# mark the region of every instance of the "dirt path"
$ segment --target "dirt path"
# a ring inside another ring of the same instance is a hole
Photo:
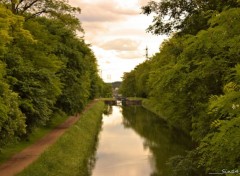
[[[28,147],[19,153],[10,158],[10,159],[1,165],[0,166],[0,176],[13,176],[18,173],[20,172],[34,161],[51,145],[56,142],[59,137],[70,127],[80,119],[81,114],[77,114],[76,116],[70,116],[67,120],[45,136],[34,144]],[[96,101],[94,101],[87,105],[87,106],[82,113],[84,112],[93,106]]]

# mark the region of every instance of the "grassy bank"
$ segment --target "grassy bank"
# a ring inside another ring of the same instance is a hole
[[[128,100],[144,100],[144,98],[136,97],[127,97]]]
[[[169,127],[173,127],[180,130],[186,134],[188,137],[189,135],[189,131],[188,131],[180,126],[178,126],[180,125],[174,122],[171,122],[170,119],[169,119],[163,115],[160,109],[159,110],[158,102],[155,101],[157,100],[151,99],[143,99],[142,104],[143,107],[148,110],[152,112],[158,116],[159,118],[163,119],[168,123]]]
[[[41,176],[45,175],[52,176],[72,176],[76,175],[81,176],[85,176],[90,175],[88,167],[91,167],[91,161],[89,161],[93,154],[94,153],[97,140],[98,132],[100,131],[102,114],[104,107],[104,103],[101,101],[99,101],[90,109],[81,116],[80,120],[67,131],[64,135],[59,138],[59,140],[40,156],[38,160],[32,164],[21,173],[17,176]]]
[[[152,112],[157,115],[163,119],[167,121],[167,118],[162,115],[160,110],[158,109],[157,102],[152,101],[154,100],[147,99],[143,99],[142,104],[143,107],[148,110]]]
[[[57,111],[59,112],[55,112],[52,119],[53,119],[47,126],[43,127],[35,128],[33,132],[29,136],[27,140],[23,140],[19,142],[13,143],[15,144],[10,144],[6,146],[1,150],[0,155],[0,164],[3,163],[9,159],[10,157],[19,152],[25,148],[31,145],[40,139],[52,130],[57,126],[65,121],[68,117],[64,112],[63,112]]]

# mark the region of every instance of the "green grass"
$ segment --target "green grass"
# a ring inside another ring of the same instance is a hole
[[[59,138],[59,140],[40,156],[38,160],[32,164],[17,176],[85,176],[90,175],[91,169],[92,164],[94,163],[94,159],[93,155],[95,151],[98,135],[101,128],[101,124],[102,114],[104,107],[104,103],[101,101],[99,101],[89,110],[82,115],[79,121],[68,130],[64,135]]]
[[[57,126],[62,123],[67,119],[67,115],[65,113],[61,112],[56,112],[53,116],[52,120],[47,126],[39,128],[36,128],[33,132],[28,138],[28,140],[24,140],[17,143],[11,144],[8,145],[1,150],[0,157],[0,164],[8,160],[10,157],[19,152],[25,148],[31,145],[44,136]]]
[[[169,120],[161,114],[163,113],[159,110],[159,109],[157,105],[157,102],[154,101],[150,99],[143,99],[142,104],[143,107],[148,110],[152,112],[161,118],[167,121]]]
[[[144,98],[136,97],[127,97],[127,99],[132,100],[144,100]]]

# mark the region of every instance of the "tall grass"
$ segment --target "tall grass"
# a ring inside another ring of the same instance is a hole
[[[59,140],[40,156],[38,160],[32,164],[22,172],[17,175],[20,176],[80,176],[86,176],[91,174],[91,167],[94,161],[94,157],[92,157],[95,151],[96,144],[99,130],[100,132],[102,114],[104,107],[104,103],[101,101],[99,101],[89,110],[82,115],[79,121],[68,130],[64,135],[59,138]]]

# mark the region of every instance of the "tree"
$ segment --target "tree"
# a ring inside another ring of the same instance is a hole
[[[1,39],[0,44],[0,143],[1,147],[10,141],[20,138],[25,138],[32,132],[35,127],[44,126],[54,117],[54,112],[63,111],[67,114],[75,114],[82,110],[88,101],[97,97],[103,92],[104,82],[99,78],[96,59],[88,44],[85,43],[83,38],[76,37],[76,29],[80,26],[80,22],[73,15],[74,9],[68,5],[64,7],[65,1],[27,1],[23,0],[21,1],[1,1],[0,10],[0,35]],[[37,17],[35,13],[46,5],[50,3],[52,9],[51,16],[45,14]],[[14,4],[15,11],[6,9],[11,8],[10,3]],[[30,20],[25,20],[34,17]]]
[[[18,94],[11,90],[7,80],[5,64],[3,61],[4,56],[8,51],[7,45],[11,42],[13,38],[11,37],[10,32],[11,26],[21,26],[21,18],[19,18],[14,15],[8,10],[0,6],[0,38],[4,40],[0,40],[0,150],[5,145],[18,139],[22,135],[26,133],[25,116],[20,110],[19,107],[20,102]],[[21,28],[18,30],[21,31]]]
[[[150,70],[151,60],[148,60],[146,61],[142,64],[138,65],[135,69],[136,69],[135,76],[135,82],[136,80],[135,84],[136,90],[135,89],[136,96],[145,98],[148,97],[149,90],[148,89],[148,80],[150,72]]]
[[[222,1],[214,0],[173,0],[175,1],[169,0],[163,0],[158,2],[150,1],[147,6],[142,7],[143,13],[147,15],[154,13],[155,15],[153,19],[153,24],[149,26],[148,31],[154,34],[170,34],[173,32],[179,32],[185,34],[197,34],[200,30],[209,28],[208,20],[213,16],[229,8],[240,7],[238,0],[226,0]]]
[[[61,92],[61,85],[60,80],[55,73],[61,68],[61,62],[52,54],[53,48],[54,39],[52,35],[50,35],[46,28],[46,26],[42,25],[35,21],[30,21],[25,24],[25,28],[29,29],[28,34],[32,37],[30,38],[25,35],[20,35],[17,28],[13,28],[12,33],[13,42],[12,42],[7,46],[11,52],[9,52],[4,55],[4,59],[6,64],[8,79],[10,84],[13,91],[18,93],[21,99],[20,107],[22,112],[26,115],[26,119],[27,129],[29,133],[34,127],[41,125],[45,125],[50,118],[52,114],[54,105],[56,101],[57,97]],[[49,41],[50,38],[53,41]]]
[[[239,46],[240,41],[239,34],[239,28],[240,12],[239,8],[230,8],[223,11],[217,15],[211,17],[208,21],[209,27],[205,30],[201,30],[195,35],[176,35],[164,42],[160,49],[160,52],[151,58],[149,75],[147,81],[148,98],[153,110],[160,113],[169,123],[183,130],[190,135],[196,143],[197,147],[191,151],[185,156],[177,156],[170,161],[173,167],[175,175],[203,175],[210,172],[218,172],[225,168],[229,170],[234,169],[239,169],[239,113],[239,100],[239,72],[240,55]],[[130,79],[126,76],[122,83],[134,80],[134,85],[130,87],[136,86],[138,81],[135,77],[145,69],[144,64],[134,69],[129,75],[133,75]]]
[[[123,80],[124,80],[121,85],[119,91],[123,96],[133,97],[136,96],[136,85],[135,70],[132,71],[128,73],[124,73]]]
[[[240,65],[237,65],[233,72],[234,79],[230,82],[224,86],[224,94],[219,96],[211,96],[209,104],[209,113],[213,119],[210,124],[211,130],[208,135],[205,136],[197,149],[198,154],[199,158],[199,166],[205,167],[207,172],[217,172],[223,168],[228,170],[239,169],[239,160],[240,156],[239,152],[240,146],[240,127],[239,129],[240,119],[240,82]]]
[[[0,149],[5,145],[9,143],[19,139],[22,135],[26,133],[25,117],[24,115],[19,108],[19,104],[20,102],[18,96],[18,94],[10,90],[10,86],[6,83],[8,82],[3,78],[5,75],[5,69],[3,64],[0,60],[0,113]]]
[[[65,14],[72,15],[76,12],[80,12],[80,8],[76,7],[73,7],[68,4],[66,0],[21,0],[17,1],[9,0],[0,0],[0,3],[4,5],[5,5],[6,8],[11,10],[14,14],[25,15],[29,17],[27,18],[30,18],[44,14],[47,14],[55,16],[61,14]]]

